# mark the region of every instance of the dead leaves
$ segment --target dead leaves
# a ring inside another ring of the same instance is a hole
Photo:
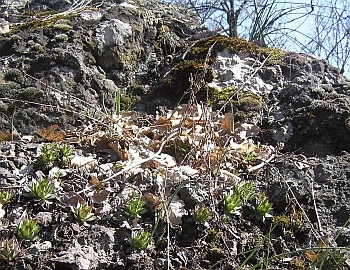
[[[126,142],[121,140],[116,140],[108,143],[108,146],[117,154],[120,159],[120,160],[125,161],[129,159],[129,156]]]
[[[321,249],[317,252],[316,252],[312,250],[307,250],[305,253],[306,258],[311,262],[317,262],[321,260],[325,255],[327,250]],[[330,237],[326,236],[324,237],[318,241],[317,240],[316,246],[320,248],[329,246],[329,238]]]
[[[10,132],[6,131],[0,131],[0,142],[5,141],[9,141],[16,140],[20,139],[20,137],[17,132],[14,132],[12,135]]]
[[[47,128],[42,129],[37,131],[38,135],[44,139],[44,140],[52,142],[58,142],[62,141],[65,137],[66,135],[64,131],[60,131],[54,132],[57,130],[58,126],[59,125],[52,125]]]
[[[0,141],[10,141],[11,139],[11,133],[7,131],[1,131],[0,134]]]

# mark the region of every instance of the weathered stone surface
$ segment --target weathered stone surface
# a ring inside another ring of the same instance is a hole
[[[298,211],[303,210],[309,220],[304,223],[316,230],[311,233],[335,236],[340,230],[344,229],[336,241],[339,246],[349,246],[348,228],[341,228],[349,218],[350,138],[350,81],[325,61],[309,55],[286,52],[276,59],[262,63],[266,59],[255,50],[230,53],[224,48],[220,51],[215,48],[205,82],[211,82],[213,100],[230,88],[237,91],[232,98],[233,120],[237,123],[243,119],[258,126],[261,131],[253,143],[273,145],[271,152],[275,157],[262,167],[259,174],[244,173],[250,161],[241,164],[233,158],[215,167],[216,159],[226,155],[219,150],[210,157],[208,177],[204,180],[201,173],[193,175],[177,175],[163,165],[155,172],[156,164],[147,164],[133,175],[125,175],[109,183],[107,195],[95,200],[90,197],[98,193],[82,193],[81,198],[94,205],[96,219],[93,225],[86,227],[78,224],[69,206],[56,199],[47,209],[22,196],[24,181],[48,177],[56,178],[57,188],[62,194],[86,188],[80,183],[104,178],[107,170],[119,168],[118,157],[112,152],[100,152],[99,148],[77,150],[80,154],[89,151],[96,155],[96,163],[101,164],[105,158],[112,166],[101,166],[91,176],[84,171],[71,173],[63,181],[60,175],[50,175],[48,167],[39,168],[38,161],[43,141],[35,135],[38,129],[54,124],[67,131],[86,122],[100,121],[108,126],[111,122],[105,115],[114,113],[116,90],[121,89],[126,108],[136,108],[143,112],[163,112],[178,102],[188,89],[190,77],[195,78],[203,69],[203,59],[194,59],[187,50],[192,40],[217,34],[199,28],[199,21],[189,10],[152,0],[132,2],[104,1],[99,9],[86,9],[73,16],[58,19],[50,25],[33,29],[26,28],[0,36],[0,131],[8,131],[2,135],[8,136],[12,128],[17,141],[13,143],[0,142],[0,184],[7,188],[16,187],[17,196],[5,210],[9,226],[20,220],[28,208],[39,223],[41,236],[48,241],[46,251],[37,242],[30,248],[26,263],[37,266],[44,260],[46,269],[134,269],[148,265],[160,269],[171,263],[172,267],[194,269],[198,268],[198,261],[207,268],[227,256],[213,246],[219,242],[212,239],[224,239],[231,255],[255,249],[257,238],[268,231],[261,222],[258,227],[243,208],[241,217],[231,217],[225,220],[218,215],[222,210],[220,189],[211,194],[215,186],[224,183],[233,190],[233,183],[239,180],[251,181],[257,190],[265,192],[273,206],[274,214],[282,214],[292,203]],[[142,228],[151,233],[156,220],[154,214],[161,215],[162,203],[149,203],[148,212],[140,214],[139,219],[128,220],[117,206],[123,204],[110,194],[119,194],[115,189],[136,187],[142,191],[158,191],[164,202],[176,191],[177,185],[181,185],[178,194],[181,213],[171,226],[169,236],[176,250],[169,262],[165,253],[167,242],[164,231],[156,232],[146,253],[131,251],[131,234]],[[42,0],[38,1],[1,1],[1,8],[10,14],[4,18],[4,27],[18,21],[18,16],[27,4],[36,12],[50,8],[63,11],[74,6],[74,0]],[[209,234],[206,225],[195,223],[192,216],[198,206],[207,203],[216,210],[211,216],[225,225],[225,238],[214,231],[222,224],[213,224]],[[277,254],[295,246],[295,240],[283,233],[271,243]],[[174,180],[174,186],[163,186],[160,193],[153,176],[161,172],[167,184]],[[36,142],[18,141],[18,134],[34,134]],[[234,168],[236,174],[227,174],[226,179],[217,179],[218,171]],[[209,91],[207,87],[195,94],[204,101]],[[298,237],[303,246],[313,236]],[[192,74],[182,74],[181,65],[191,70]],[[6,238],[14,233],[6,228]],[[220,130],[212,137],[219,140]],[[198,245],[208,252],[202,255]],[[232,96],[225,96],[221,101],[225,102]],[[232,111],[229,104],[223,111]],[[241,41],[245,47],[249,47],[247,41]],[[202,165],[191,169],[200,171]],[[110,202],[103,204],[109,194]],[[214,104],[219,109],[224,103]],[[146,167],[148,173],[140,173]],[[181,187],[184,181],[190,182]],[[172,165],[177,166],[174,158]]]
[[[105,1],[98,12],[87,8],[80,13],[56,20],[51,26],[32,30],[25,28],[0,38],[1,57],[5,60],[0,68],[1,85],[0,97],[5,98],[2,112],[9,118],[2,118],[0,129],[10,129],[10,114],[16,113],[15,126],[20,133],[31,133],[40,127],[56,123],[65,128],[79,124],[93,114],[95,118],[104,118],[103,102],[109,114],[115,110],[115,92],[118,86],[124,94],[127,88],[133,85],[151,85],[164,72],[163,68],[185,42],[180,40],[184,32],[190,34],[199,23],[193,14],[182,8],[174,8],[170,4],[146,1],[138,3],[119,3],[112,1]],[[34,5],[43,5],[60,10],[75,6],[69,1],[36,1]],[[15,102],[17,110],[13,111],[6,105]],[[36,102],[29,106],[22,101]],[[17,12],[21,12],[19,6]]]
[[[271,143],[272,141],[284,143],[285,151],[299,151],[307,156],[321,156],[332,153],[337,154],[344,150],[349,151],[349,144],[350,140],[347,121],[349,114],[349,91],[347,86],[350,80],[340,75],[338,70],[332,67],[324,61],[312,56],[287,53],[280,62],[277,62],[273,68],[263,68],[260,72],[260,76],[269,82],[273,82],[274,87],[265,100],[268,110],[263,118],[263,122],[266,129],[261,135],[263,139]]]

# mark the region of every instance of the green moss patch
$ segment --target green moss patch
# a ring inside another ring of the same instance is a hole
[[[222,90],[218,90],[217,88],[206,85],[199,91],[197,95],[197,99],[205,101],[205,103],[209,106],[220,106],[224,104],[234,93],[237,89],[233,88],[227,88]]]
[[[262,47],[264,48],[259,48],[259,53],[260,51],[261,55],[265,57],[265,58],[268,57],[267,62],[267,64],[271,64],[275,62],[276,61],[280,60],[284,56],[286,52],[284,50],[274,47]]]
[[[55,27],[53,28],[57,30],[68,31],[73,29],[72,26],[71,26],[67,24],[59,23],[57,24],[56,24],[52,27]]]
[[[21,85],[15,82],[10,81],[5,83],[0,84],[0,97],[7,98],[16,98],[17,96],[17,92],[14,90],[20,89]]]
[[[25,79],[24,75],[22,71],[18,69],[10,69],[8,70],[7,70],[4,77],[6,81],[11,81],[16,83],[20,85],[23,85],[25,81]]]
[[[121,95],[120,102],[120,109],[125,111],[129,111],[133,105],[141,100],[141,96],[145,95],[146,94],[146,90],[141,86],[136,84],[133,84],[128,87],[125,94]]]
[[[30,29],[45,28],[52,27],[58,20],[63,19],[68,19],[78,16],[75,13],[67,14],[52,15],[52,17],[47,18],[44,16],[49,16],[44,13],[45,14],[41,16],[43,17],[33,20],[27,20],[25,16],[22,22],[10,25],[10,30],[9,34],[15,33],[15,32],[30,28]],[[63,30],[67,30],[69,29],[65,29]]]
[[[231,53],[236,54],[242,51],[246,52],[255,53],[258,51],[257,46],[250,42],[242,38],[233,38],[225,36],[216,36],[212,37],[206,38],[199,41],[192,47],[187,56],[188,59],[197,60],[197,61],[201,60],[205,60],[206,57],[211,46],[215,43],[210,57],[210,61],[213,62],[216,57],[218,52],[225,51],[223,50],[228,49]]]

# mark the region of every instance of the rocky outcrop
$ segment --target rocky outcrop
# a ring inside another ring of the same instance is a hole
[[[350,81],[325,61],[314,56],[289,52],[274,48],[261,48],[243,39],[226,37],[201,27],[197,18],[188,10],[157,1],[86,1],[54,0],[1,1],[1,8],[5,12],[1,22],[0,57],[0,185],[13,193],[14,199],[0,208],[1,236],[7,239],[14,235],[13,228],[24,216],[35,217],[40,227],[39,240],[24,242],[25,252],[14,262],[0,261],[0,267],[24,269],[29,265],[33,268],[60,269],[164,269],[168,264],[175,268],[194,269],[203,268],[236,269],[250,254],[254,255],[245,267],[252,267],[266,259],[266,253],[277,258],[269,264],[274,270],[295,267],[318,267],[320,261],[325,261],[325,268],[341,264],[350,269],[350,255],[337,248],[350,245],[349,224],[350,130]],[[50,178],[57,196],[46,205],[29,198],[24,187],[42,178]],[[144,208],[133,218],[125,214],[125,206],[135,192],[143,196]],[[223,197],[239,191],[244,197],[238,210],[227,213]],[[76,209],[84,200],[92,207],[95,219],[88,222],[78,221]],[[141,230],[152,233],[148,250],[138,253],[134,237]],[[274,218],[261,218],[257,210],[260,197],[272,203]],[[323,243],[333,247],[331,255],[306,253],[305,248],[320,246],[316,240],[331,238]],[[117,93],[121,89],[121,109],[138,111],[115,116]],[[62,162],[62,146],[70,145],[74,158],[67,163]],[[198,209],[212,213],[206,222],[198,222]],[[66,136],[63,144],[46,144],[42,141],[53,141],[61,135]],[[246,183],[252,184],[253,196],[242,187]],[[168,218],[158,219],[166,206]],[[168,111],[180,101],[187,104]],[[45,150],[50,160],[42,161]],[[286,253],[284,260],[277,260],[281,253]],[[157,116],[144,114],[157,112]]]
[[[115,109],[115,92],[119,87],[124,94],[130,86],[143,85],[137,95],[144,95],[147,90],[161,75],[169,64],[169,60],[181,49],[185,42],[182,38],[190,35],[199,24],[197,19],[189,11],[163,3],[154,3],[150,1],[133,3],[119,3],[107,2],[95,9],[90,8],[52,15],[49,19],[42,9],[38,9],[37,4],[42,8],[51,4],[69,4],[68,1],[40,1],[33,3],[33,12],[28,14],[28,19],[12,23],[10,33],[2,36],[0,43],[2,63],[1,70],[1,98],[8,98],[1,101],[1,112],[7,116],[2,118],[1,128],[9,129],[11,115],[15,115],[15,126],[19,133],[30,133],[36,130],[38,125],[45,125],[56,123],[62,126],[76,125],[88,116],[100,118],[106,111],[101,114],[103,105],[109,114]],[[30,109],[26,108],[25,101],[31,101],[39,104],[31,104]],[[44,109],[46,116],[37,112]],[[126,101],[125,110],[130,105]],[[62,109],[58,112],[57,105]]]
[[[341,75],[338,70],[329,65],[326,61],[320,59],[313,56],[293,53],[286,53],[281,60],[274,65],[262,68],[259,72],[265,82],[273,83],[274,87],[272,91],[266,97],[267,113],[263,121],[269,129],[261,135],[268,140],[272,139],[286,145],[286,151],[300,151],[307,156],[323,156],[327,154],[338,154],[343,150],[349,151],[349,128],[348,124],[349,110],[349,89],[350,80]]]

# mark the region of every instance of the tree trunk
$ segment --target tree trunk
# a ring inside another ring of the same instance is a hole
[[[232,37],[236,37],[238,36],[237,23],[237,18],[235,12],[232,10],[231,10],[227,12],[227,20],[229,27],[229,36]]]

